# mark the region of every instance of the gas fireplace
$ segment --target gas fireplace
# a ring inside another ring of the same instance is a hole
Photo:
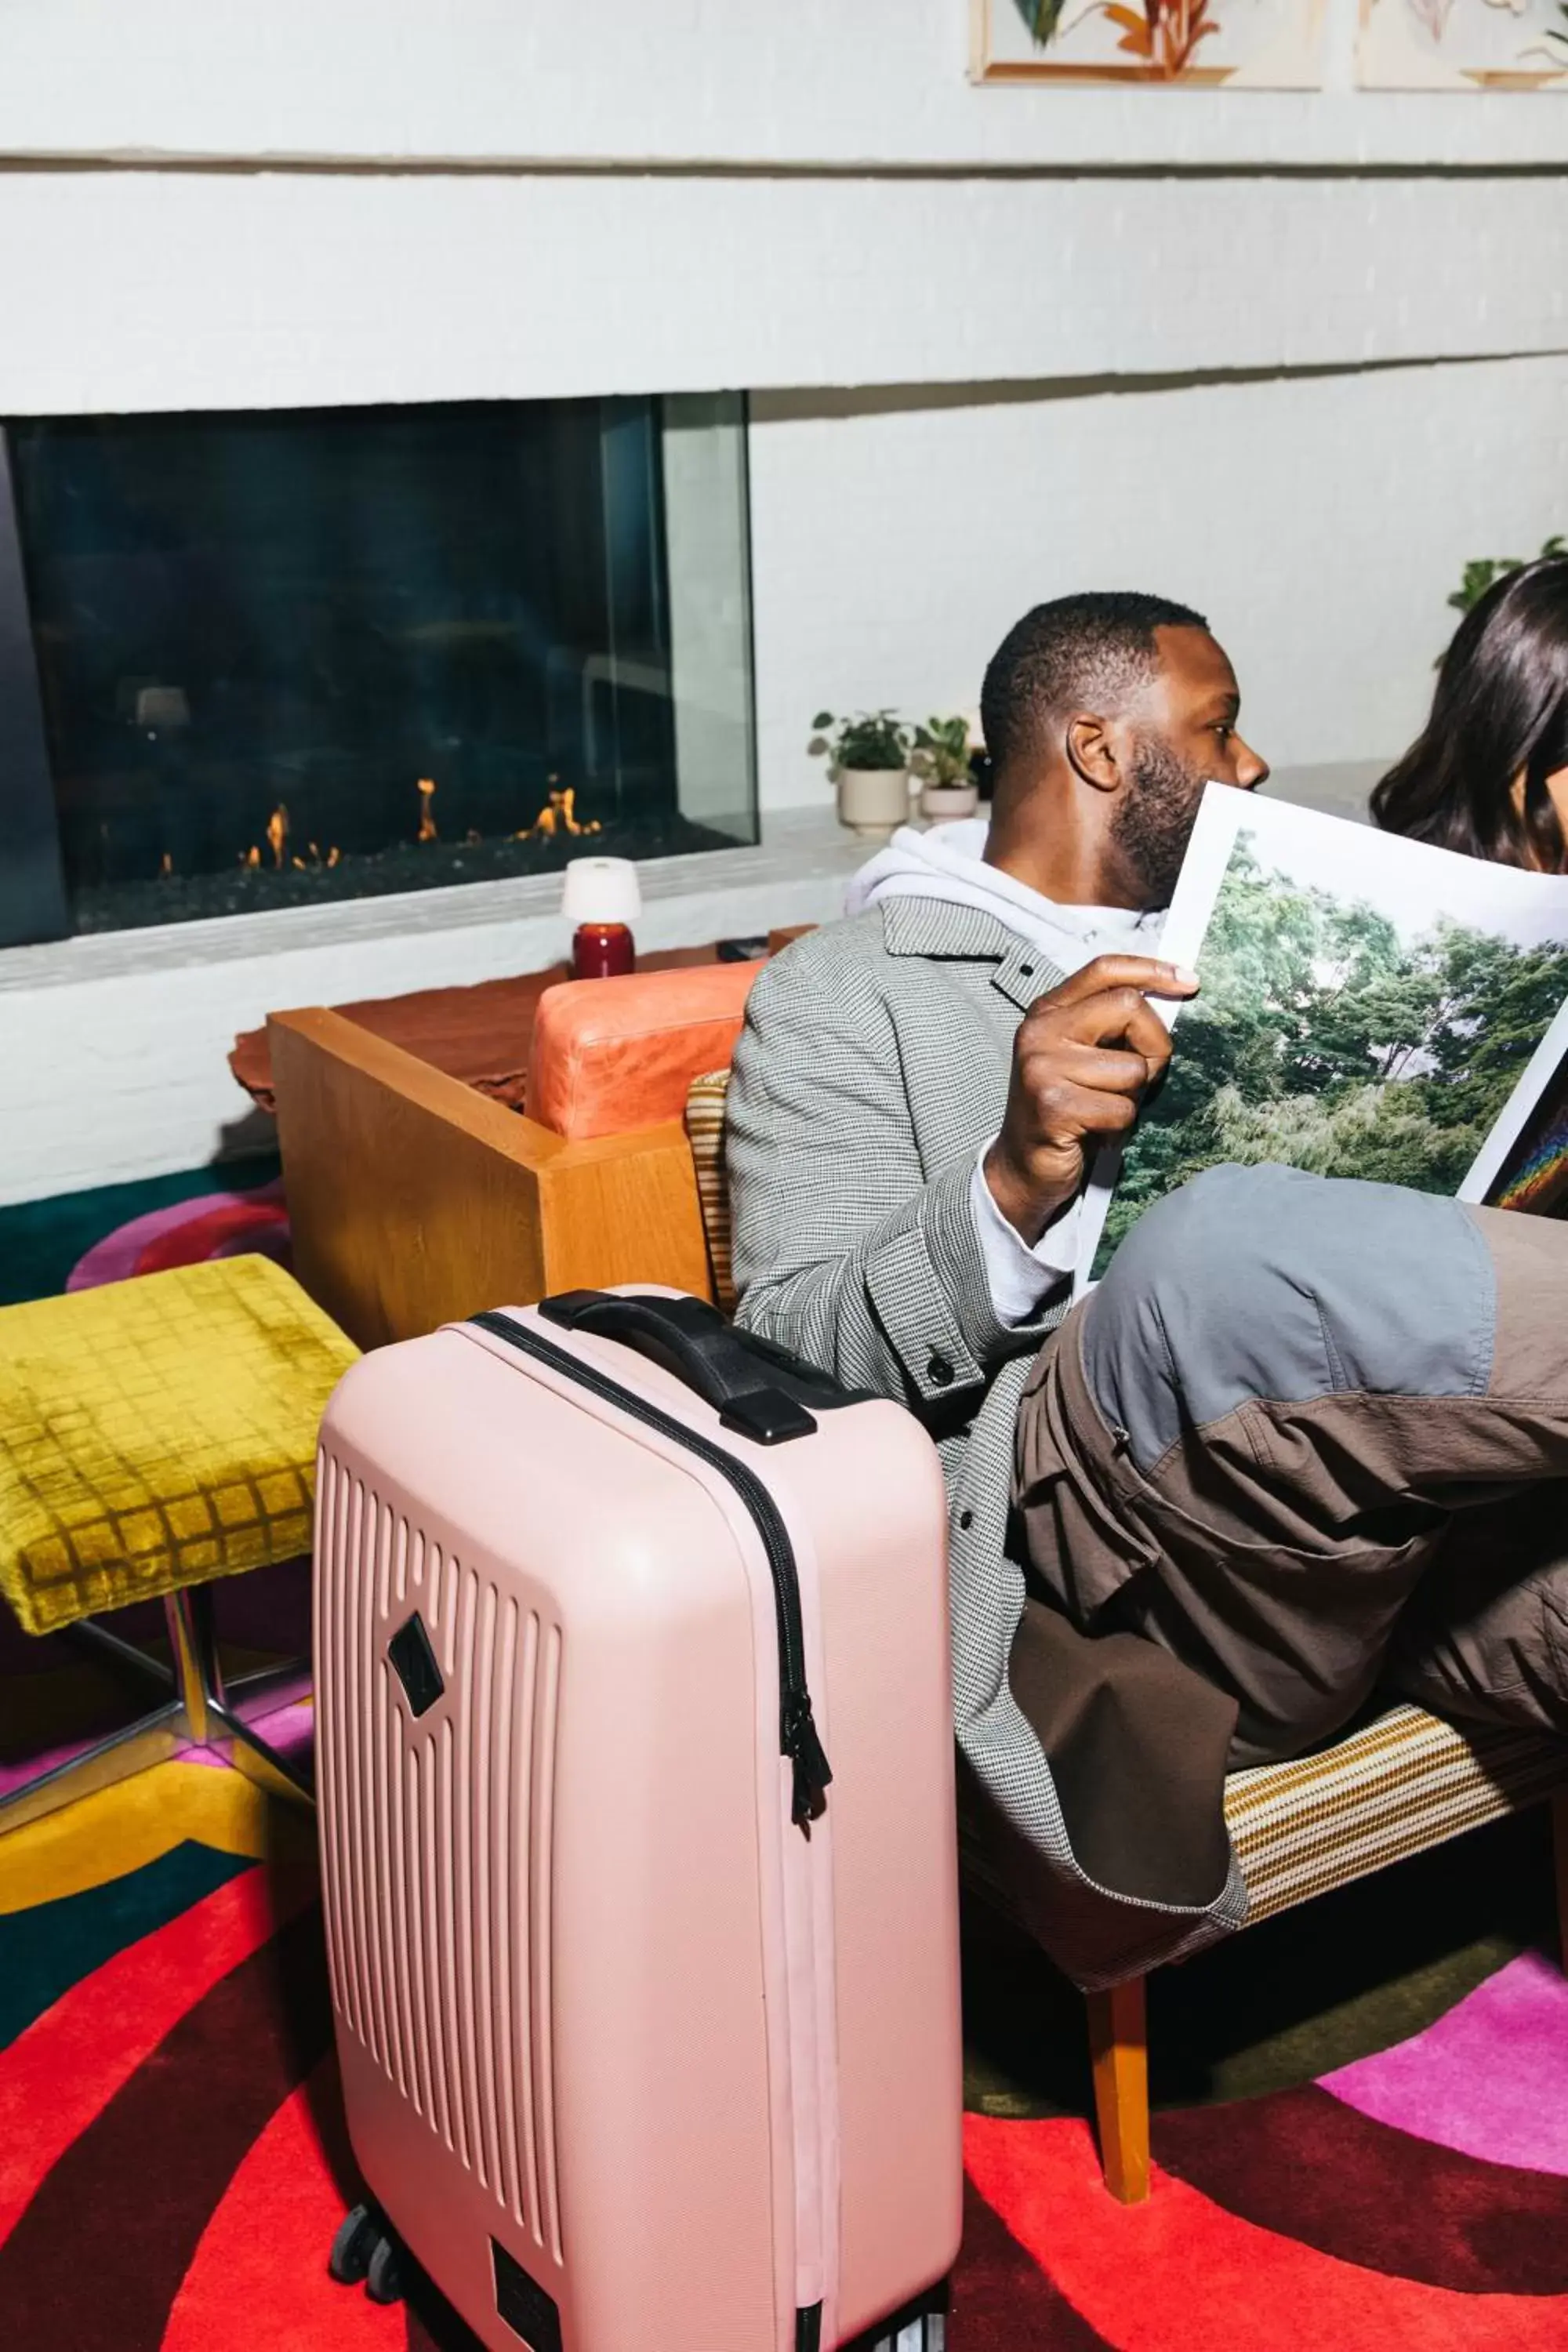
[[[32,421],[8,428],[9,488],[0,477],[0,807],[13,847],[0,875],[0,943],[179,921],[549,871],[584,846],[644,860],[756,840],[743,417],[735,395],[668,397]]]

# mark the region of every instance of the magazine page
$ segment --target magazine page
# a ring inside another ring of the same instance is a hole
[[[1568,1002],[1564,1003],[1458,1191],[1460,1200],[1559,1217],[1568,1213]]]
[[[1086,1193],[1077,1289],[1087,1289],[1144,1208],[1207,1166],[1280,1160],[1317,1173],[1365,1178],[1471,1199],[1552,1208],[1568,1191],[1568,877],[1523,873],[1211,782],[1205,797],[1161,940],[1161,957],[1197,970],[1201,993],[1185,1006],[1158,1005],[1174,1027],[1172,1064],[1121,1150],[1101,1153]]]

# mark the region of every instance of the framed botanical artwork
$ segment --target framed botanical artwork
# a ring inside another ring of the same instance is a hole
[[[1358,75],[1363,86],[1410,89],[1568,89],[1568,0],[1363,0]]]
[[[1320,85],[1323,0],[972,0],[972,78],[980,81],[1131,82],[1202,87],[1310,88]]]

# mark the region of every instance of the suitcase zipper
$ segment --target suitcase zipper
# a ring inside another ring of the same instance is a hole
[[[832,1773],[816,1729],[806,1677],[799,1581],[793,1547],[781,1514],[764,1484],[746,1464],[546,1339],[500,1312],[486,1309],[469,1318],[472,1324],[543,1363],[635,1420],[671,1440],[718,1472],[739,1496],[762,1539],[773,1582],[781,1681],[780,1751],[790,1760],[793,1772],[792,1819],[809,1834],[809,1822],[822,1811]]]

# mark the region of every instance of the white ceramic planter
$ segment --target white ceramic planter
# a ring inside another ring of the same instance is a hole
[[[961,821],[974,816],[979,805],[978,788],[973,784],[945,784],[927,783],[922,787],[920,797],[921,814],[933,824]]]
[[[910,819],[910,777],[907,770],[858,770],[839,768],[837,773],[839,822],[864,837],[884,839]]]

